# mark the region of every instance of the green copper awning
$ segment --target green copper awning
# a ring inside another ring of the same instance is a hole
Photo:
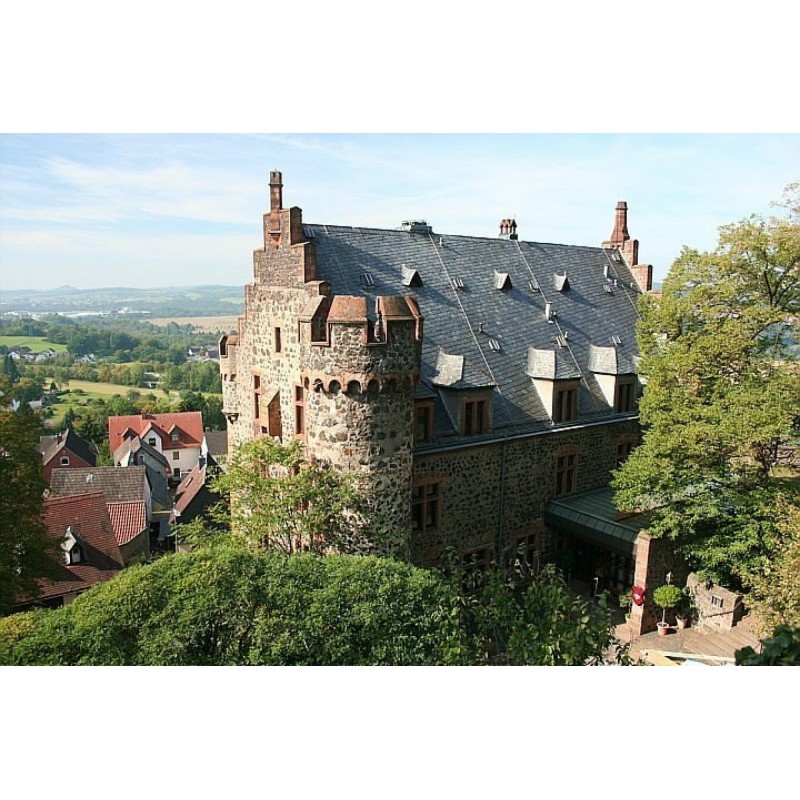
[[[545,523],[553,530],[571,534],[595,543],[607,549],[636,558],[636,541],[639,532],[647,527],[646,515],[621,515],[614,505],[612,489],[608,488],[598,490],[554,499],[547,504],[544,515]]]

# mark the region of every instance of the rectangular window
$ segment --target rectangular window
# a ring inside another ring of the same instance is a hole
[[[434,404],[430,402],[416,404],[415,409],[415,416],[414,437],[416,442],[427,442],[432,440],[433,436],[433,424]]]
[[[173,460],[179,460],[180,458],[180,452],[179,450],[175,450],[174,452],[173,450]]]
[[[60,462],[61,466],[68,466],[70,462],[68,456],[63,456],[60,458]]]
[[[720,609],[724,607],[724,602],[722,598],[718,596],[711,594],[710,599],[711,605]]]
[[[616,447],[615,464],[615,469],[619,469],[623,463],[627,460],[635,446],[635,442],[630,441],[618,443]]]
[[[631,411],[635,408],[636,394],[636,385],[635,381],[628,380],[618,382],[616,389],[615,413],[621,413]]]
[[[148,438],[148,444],[151,446],[156,446],[156,438],[154,437]]]
[[[274,330],[275,342],[275,352],[278,353],[282,352],[281,328],[277,326]]]
[[[301,436],[305,435],[305,421],[304,417],[305,407],[304,390],[301,385],[295,385],[295,433],[297,436]]]
[[[469,587],[469,576],[475,577],[485,572],[489,569],[491,562],[491,553],[489,547],[483,547],[462,554],[461,566],[465,576],[468,589]]]
[[[174,442],[179,442],[180,440],[180,433],[176,431],[171,434],[171,441]]]
[[[260,416],[260,399],[261,379],[260,375],[254,374],[253,377],[253,387],[254,391],[253,400],[253,414],[254,420],[259,420]]]
[[[462,415],[462,435],[468,436],[481,434],[488,431],[488,401],[484,398],[479,399],[469,400],[464,400]]]
[[[177,467],[173,468],[173,475],[176,479],[181,477],[181,469]]]
[[[439,526],[440,502],[440,482],[436,482],[414,486],[412,490],[412,531],[422,533],[435,531]]]
[[[556,457],[556,464],[555,495],[559,496],[571,493],[575,491],[577,483],[577,454],[569,454]]]
[[[553,421],[556,423],[578,419],[578,384],[572,384],[555,389],[555,393],[553,415]]]

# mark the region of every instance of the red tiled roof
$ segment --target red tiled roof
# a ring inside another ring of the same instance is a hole
[[[115,502],[107,503],[107,508],[117,542],[120,546],[128,543],[140,533],[148,527],[147,511],[144,501],[132,501],[130,502]]]
[[[200,412],[177,412],[164,414],[116,416],[108,418],[108,425],[110,449],[113,453],[121,444],[126,430],[131,429],[141,436],[151,426],[162,438],[168,438],[167,431],[176,425],[182,432],[182,445],[200,446],[203,436],[203,429],[202,416]]]
[[[40,581],[41,599],[53,598],[73,592],[86,590],[92,585],[112,578],[124,565],[123,558],[118,546],[102,492],[74,496],[45,498],[43,506],[43,520],[50,535],[59,540],[63,539],[69,525],[78,533],[85,546],[86,562],[68,566],[62,562],[59,567],[59,578]]]

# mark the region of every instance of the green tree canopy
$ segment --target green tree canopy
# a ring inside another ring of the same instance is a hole
[[[797,438],[800,405],[800,372],[787,330],[796,330],[800,280],[800,204],[797,184],[786,191],[783,216],[764,219],[755,216],[721,229],[717,248],[708,254],[685,248],[671,268],[660,297],[644,297],[638,337],[642,359],[640,372],[647,385],[640,407],[644,439],[613,480],[621,508],[654,508],[651,533],[672,537],[689,561],[704,577],[739,587],[749,574],[760,569],[773,547],[776,535],[775,505],[787,485],[773,475],[779,445]]]
[[[361,542],[353,530],[353,518],[362,504],[355,481],[349,476],[318,463],[308,463],[298,440],[282,445],[268,436],[236,448],[229,460],[225,470],[211,481],[212,491],[224,497],[231,497],[230,512],[230,527],[254,546],[275,549],[287,554],[305,550],[324,552],[330,549],[350,552]]]
[[[41,665],[287,665],[582,664],[599,661],[613,640],[607,614],[573,598],[561,578],[549,570],[525,589],[499,575],[486,581],[481,592],[462,596],[458,580],[382,557],[299,553],[288,557],[275,551],[253,550],[237,537],[225,537],[189,553],[169,554],[151,564],[131,567],[62,608],[15,615],[0,623],[0,664]]]
[[[15,413],[0,408],[0,614],[7,613],[16,599],[37,597],[38,593],[37,579],[55,575],[57,544],[49,535],[41,519],[44,485],[41,457],[36,449],[42,429],[37,418],[26,407]]]

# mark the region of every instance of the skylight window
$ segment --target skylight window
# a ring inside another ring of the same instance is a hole
[[[367,287],[374,287],[375,283],[374,279],[371,273],[367,272],[361,273],[360,279],[362,286]]]
[[[451,279],[451,284],[454,289],[463,291],[465,287],[463,280],[459,277],[455,277]]]

